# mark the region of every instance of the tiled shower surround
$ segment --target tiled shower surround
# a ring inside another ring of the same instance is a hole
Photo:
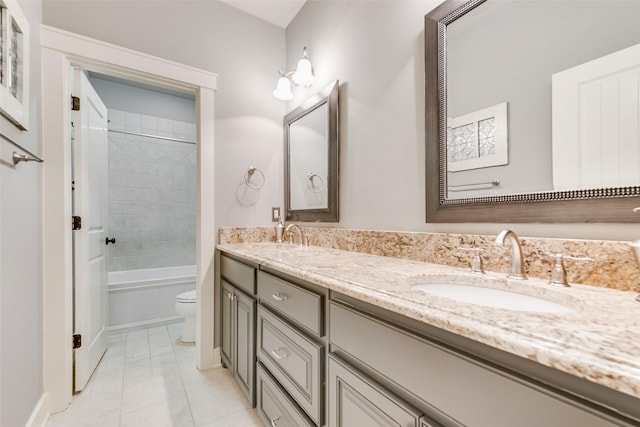
[[[124,131],[179,139],[196,142],[196,124],[110,109],[109,120],[109,237],[115,237],[117,243],[109,246],[109,271],[131,270],[195,264],[196,172],[196,145],[154,138],[122,134],[113,131]]]
[[[311,245],[453,266],[469,267],[472,254],[462,251],[457,248],[477,246],[485,249],[483,256],[485,270],[508,273],[511,262],[511,246],[498,247],[493,244],[496,236],[463,234],[404,232],[303,227],[305,234],[309,239]],[[549,255],[559,253],[576,256],[586,256],[592,258],[593,262],[565,262],[569,282],[640,292],[640,272],[632,251],[626,242],[612,241],[579,240],[521,237],[520,239],[524,257],[527,275],[548,280],[553,263]],[[260,242],[275,242],[275,231],[273,227],[224,227],[219,230],[219,244]]]

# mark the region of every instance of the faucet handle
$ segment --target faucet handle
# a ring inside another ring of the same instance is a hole
[[[549,283],[553,285],[561,286],[565,287],[569,287],[566,270],[563,261],[566,260],[584,262],[590,262],[594,259],[587,257],[575,257],[558,253],[556,254],[546,254],[550,257],[555,260],[554,266],[552,268]]]
[[[470,252],[473,252],[474,255],[471,262],[471,272],[475,273],[484,274],[485,272],[483,266],[483,262],[481,254],[486,250],[479,247],[458,247],[458,251],[459,250]]]

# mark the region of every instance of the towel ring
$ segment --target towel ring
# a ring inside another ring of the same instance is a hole
[[[321,176],[318,175],[313,173],[308,173],[307,177],[308,181],[307,186],[309,190],[315,193],[318,193],[322,192],[324,186],[324,182]],[[314,180],[316,178],[319,180],[320,184],[319,188],[316,186]]]
[[[244,177],[244,181],[246,185],[250,188],[255,189],[261,189],[264,185],[265,181],[266,181],[264,173],[259,169],[252,166],[247,170],[247,171]],[[250,182],[251,177],[257,172],[261,175],[262,179],[262,183],[259,185],[254,185],[250,183]]]

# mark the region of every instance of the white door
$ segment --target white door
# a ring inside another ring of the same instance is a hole
[[[83,390],[106,349],[107,303],[107,250],[106,243],[107,235],[108,205],[107,192],[108,176],[107,109],[81,70],[74,70],[74,82],[73,95],[80,98],[80,111],[73,111],[74,135],[74,183],[75,181],[73,215],[81,217],[81,229],[73,231],[74,235],[74,334],[81,335],[81,347],[74,350],[74,391]]]
[[[554,190],[562,190],[630,186],[637,185],[640,179],[640,44],[639,44],[552,75],[552,122],[553,172]]]

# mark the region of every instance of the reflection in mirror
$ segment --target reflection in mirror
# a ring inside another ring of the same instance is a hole
[[[328,208],[327,197],[327,189],[324,183],[328,181],[328,103],[324,103],[289,125],[289,150],[290,192],[291,210]]]
[[[285,146],[285,216],[286,220],[334,222],[338,222],[338,82],[336,81],[319,93],[285,116],[284,124]]]
[[[427,153],[427,221],[476,222],[516,221],[523,222],[615,222],[632,220],[631,212],[614,212],[637,203],[630,196],[640,196],[640,90],[640,29],[634,17],[640,16],[640,1],[575,0],[517,1],[483,0],[461,1],[449,0],[425,17]],[[605,206],[603,202],[590,202],[594,198],[607,198],[607,212],[599,208],[588,213],[571,210],[571,201],[581,200],[581,206]],[[531,202],[543,202],[546,214],[532,213]]]

